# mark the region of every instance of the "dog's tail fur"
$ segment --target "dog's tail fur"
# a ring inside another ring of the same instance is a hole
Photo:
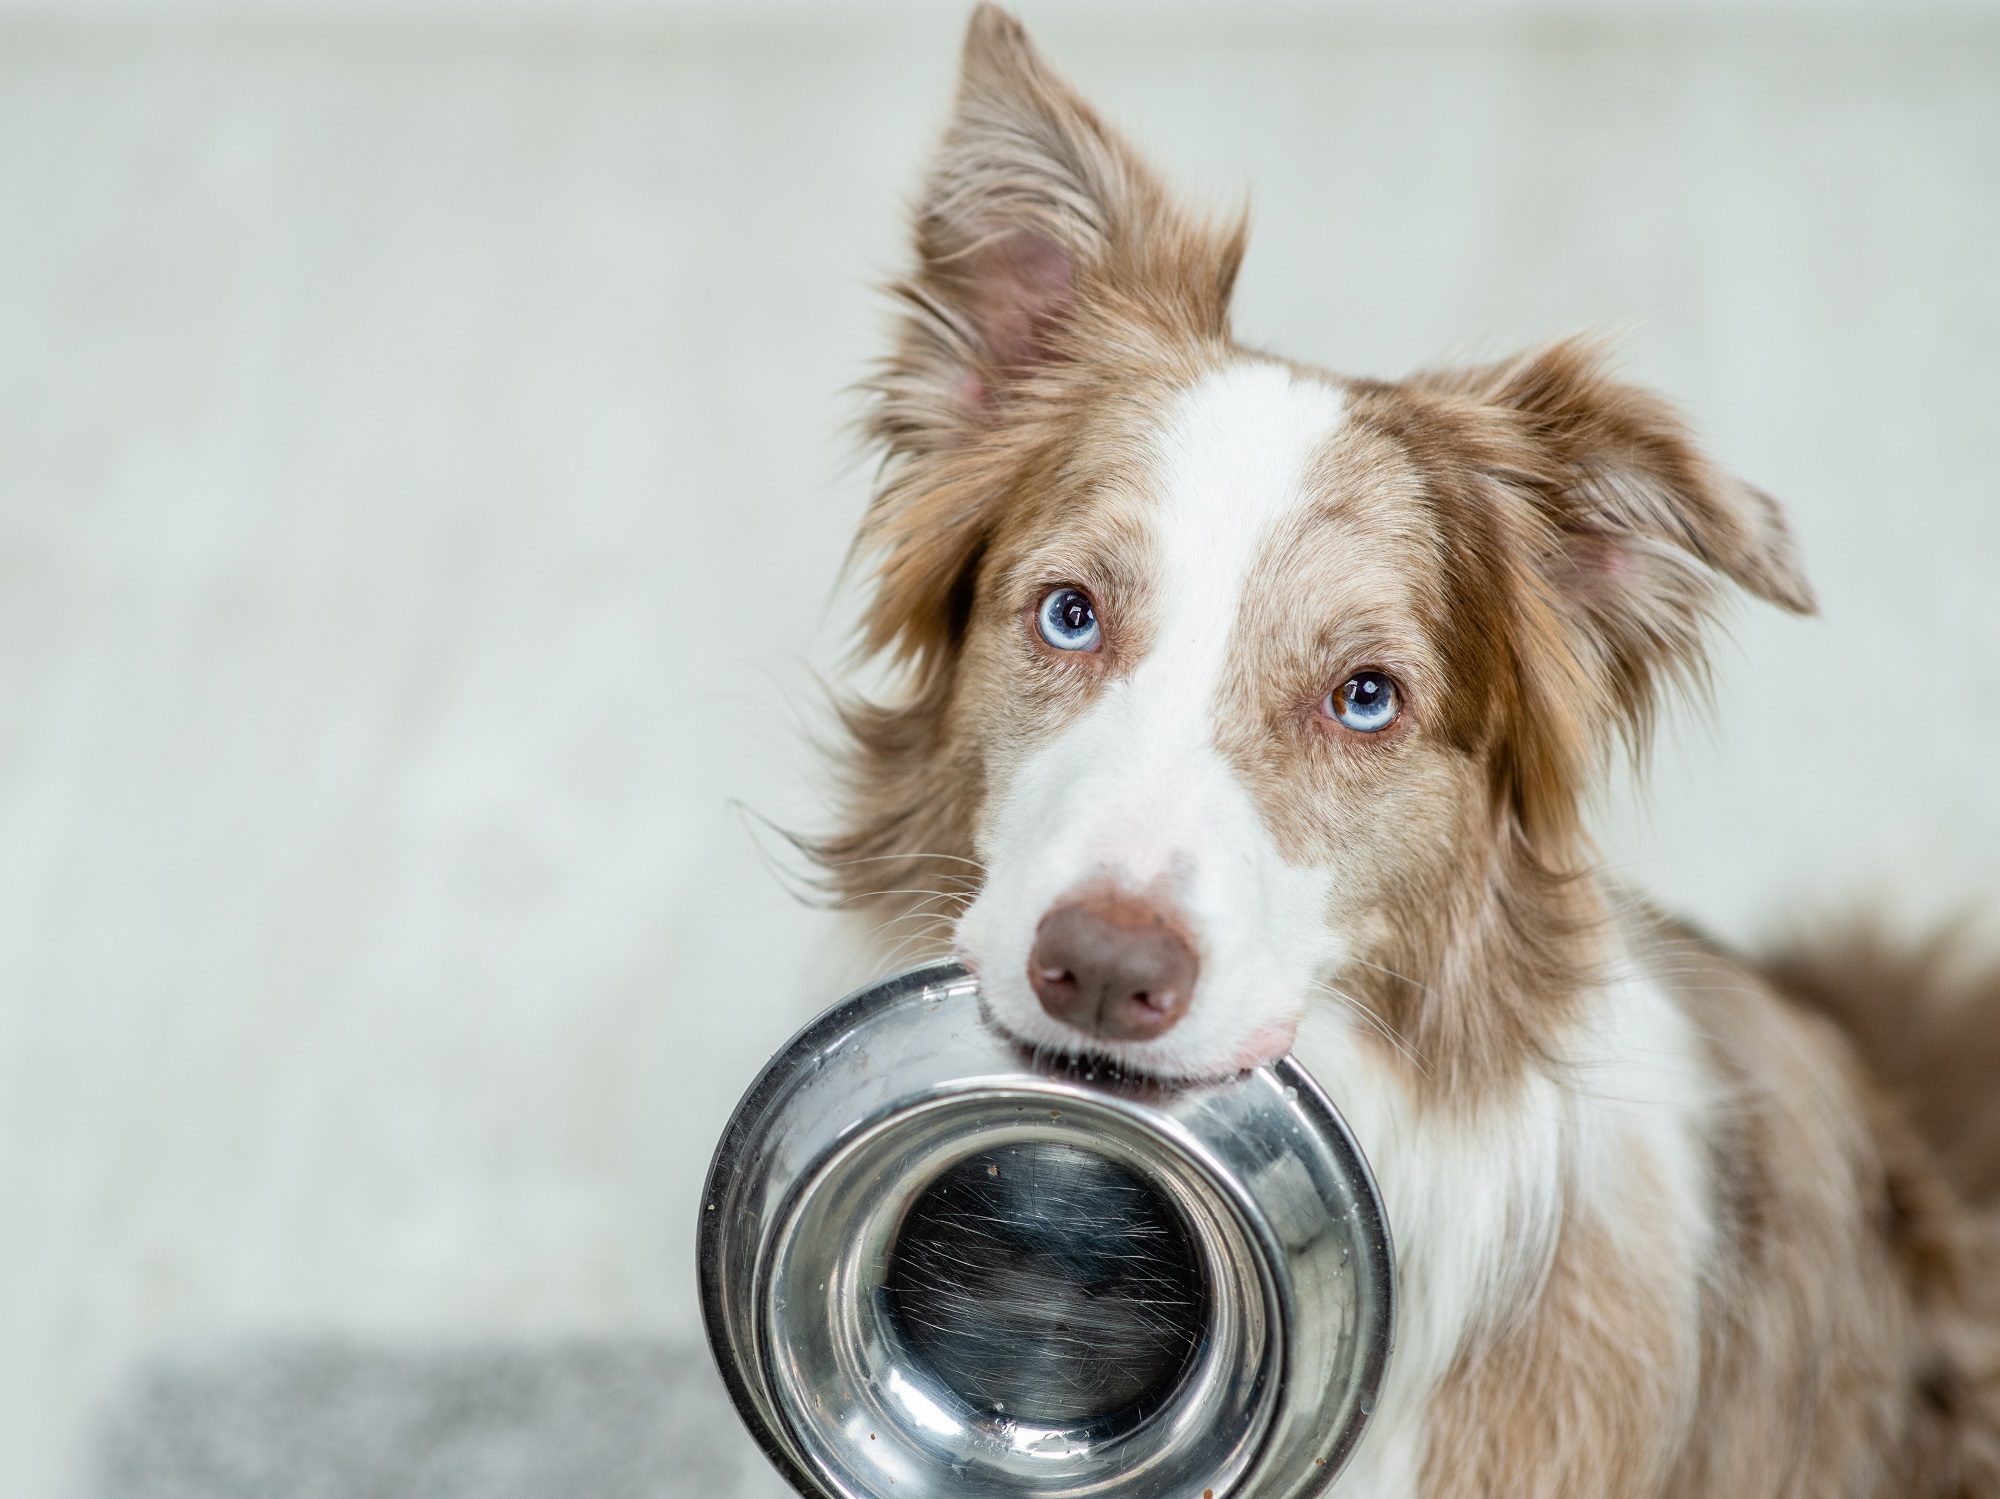
[[[1865,1066],[1933,1149],[1937,1163],[1965,1203],[1989,1213],[2000,1212],[2000,961],[1978,955],[1959,930],[1950,930],[1920,942],[1898,941],[1880,924],[1860,923],[1791,939],[1766,957],[1761,966],[1766,977],[1797,1003],[1834,1021],[1852,1037]]]

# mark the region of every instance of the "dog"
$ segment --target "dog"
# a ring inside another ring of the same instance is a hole
[[[842,705],[847,777],[840,825],[813,848],[841,896],[889,922],[934,922],[978,979],[991,1021],[1025,1045],[1169,1080],[1218,1077],[1295,1053],[1344,1112],[1379,1176],[1396,1241],[1402,1313],[1387,1386],[1339,1491],[1357,1497],[2000,1496],[2000,1265],[1989,1210],[2000,1191],[2000,987],[1961,995],[1881,954],[1802,954],[1766,972],[1731,957],[1596,871],[1579,813],[1623,746],[1642,747],[1665,695],[1702,679],[1705,629],[1726,585],[1801,615],[1815,606],[1778,505],[1707,458],[1666,403],[1611,377],[1593,346],[1567,341],[1502,363],[1386,381],[1340,377],[1237,345],[1228,312],[1247,228],[1191,214],[996,7],[971,18],[954,112],[915,211],[916,270],[897,286],[897,341],[872,386],[870,432],[885,461],[856,545],[870,569],[861,647],[894,667],[892,690]],[[1956,1066],[1950,1097],[1925,1091]]]

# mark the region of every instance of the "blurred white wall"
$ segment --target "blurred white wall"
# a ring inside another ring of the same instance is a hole
[[[820,805],[797,729],[842,641],[835,576],[867,479],[843,427],[884,322],[869,285],[900,262],[900,209],[948,97],[960,8],[821,5],[432,12],[9,7],[0,17],[0,1493],[60,1495],[86,1411],[135,1351],[191,1330],[271,1327],[450,1332],[689,1330],[698,1175],[730,1103],[786,1031],[857,975],[828,918],[788,899],[728,799],[797,825]],[[1175,178],[1220,205],[1252,195],[1258,228],[1239,303],[1246,336],[1344,369],[1379,374],[1596,327],[1622,335],[1626,367],[1685,402],[1722,458],[1790,503],[1826,612],[1810,623],[1744,610],[1708,718],[1685,717],[1662,744],[1651,802],[1616,799],[1605,820],[1613,860],[1673,903],[1739,940],[1812,900],[1879,897],[1916,919],[2000,900],[2000,22],[1983,7],[1564,12],[1181,7],[1156,24],[1126,8],[1024,4],[1048,46]]]

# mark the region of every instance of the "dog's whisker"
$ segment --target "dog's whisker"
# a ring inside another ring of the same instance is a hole
[[[1428,996],[1434,992],[1430,987],[1415,979],[1394,969],[1362,958],[1350,956],[1346,961],[1375,970],[1387,976],[1408,984]]]
[[[923,896],[931,899],[952,900],[965,900],[963,892],[947,892],[918,887],[870,891],[865,894],[846,897],[836,904],[843,906],[851,905],[863,901],[895,896]]]
[[[891,933],[892,929],[914,922],[922,924],[916,930],[921,933],[949,927],[948,919],[938,914],[917,912],[902,914],[888,918],[870,928],[866,935],[871,938],[879,937]]]
[[[950,944],[948,938],[941,934],[934,937],[919,933],[901,939],[883,955],[884,966],[892,969],[901,966],[908,966],[907,959],[928,951],[938,956],[950,956]]]
[[[881,931],[895,925],[919,922],[942,927],[948,927],[954,924],[958,913],[949,909],[936,909],[933,902],[919,902],[909,908],[884,914],[870,931]]]
[[[910,863],[926,861],[946,861],[966,864],[982,874],[987,873],[987,866],[977,858],[937,851],[914,849],[894,854],[859,856],[841,860],[823,861],[827,868],[845,868],[863,864],[883,862]]]
[[[913,900],[883,917],[883,923],[919,918],[943,922],[954,921],[960,912],[950,908],[958,902],[958,896],[941,893],[933,893],[920,899]]]
[[[1315,986],[1337,1000],[1375,1030],[1427,1076],[1431,1073],[1430,1065],[1418,1049],[1380,1015],[1359,999],[1327,982],[1314,980]]]
[[[951,942],[951,930],[949,925],[939,922],[932,922],[896,931],[890,930],[890,924],[886,923],[869,934],[871,941],[892,944],[889,951],[896,951],[912,943],[940,943],[949,946]]]

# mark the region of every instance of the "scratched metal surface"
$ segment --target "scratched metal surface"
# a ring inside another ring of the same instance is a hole
[[[1073,1146],[1011,1145],[977,1153],[949,1170],[914,1202],[898,1235],[885,1286],[895,1316],[915,1352],[976,1408],[1054,1425],[1078,1424],[1159,1401],[1185,1369],[1205,1324],[1205,1285],[1194,1243],[1173,1205],[1127,1169]]]

